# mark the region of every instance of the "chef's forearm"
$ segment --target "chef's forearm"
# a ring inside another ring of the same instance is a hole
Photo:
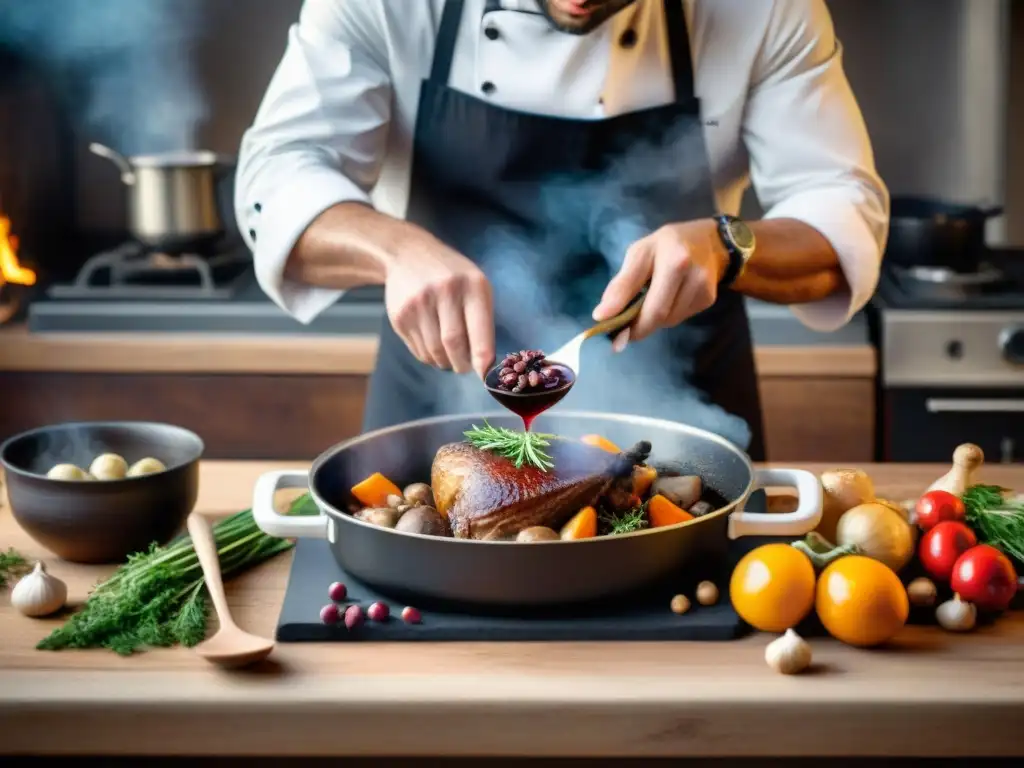
[[[344,290],[361,286],[384,284],[388,265],[402,254],[413,252],[430,235],[415,225],[379,212],[362,203],[346,202],[331,207],[314,220],[296,242],[285,267],[286,278],[297,282],[329,288]]]
[[[845,287],[845,280],[836,253],[827,239],[809,224],[793,219],[771,219],[749,223],[756,237],[757,247],[744,272],[734,284],[734,290],[760,300],[782,304],[795,304],[818,301]]]

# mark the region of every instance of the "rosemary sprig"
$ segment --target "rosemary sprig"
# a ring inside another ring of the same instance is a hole
[[[602,513],[598,519],[608,528],[610,535],[624,534],[647,528],[648,522],[645,503],[631,509],[618,514]]]
[[[526,463],[546,473],[554,467],[553,459],[545,450],[556,435],[525,431],[521,432],[505,428],[491,426],[485,419],[483,428],[474,424],[471,429],[464,432],[467,441],[478,449],[495,452],[513,462],[518,470]]]
[[[21,574],[28,570],[28,564],[22,555],[11,548],[5,553],[0,551],[0,587],[6,586],[8,579]]]
[[[1019,563],[1024,564],[1024,504],[1006,498],[1009,489],[993,485],[978,484],[967,489],[962,496],[966,512],[966,518],[969,525],[977,534],[981,542],[996,547]]]

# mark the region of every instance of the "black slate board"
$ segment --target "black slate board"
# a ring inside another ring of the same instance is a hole
[[[275,639],[282,642],[368,641],[635,641],[680,640],[705,641],[730,640],[744,636],[750,630],[728,603],[727,577],[736,561],[749,550],[772,539],[751,536],[731,543],[729,557],[711,570],[704,564],[638,596],[602,603],[600,607],[566,607],[511,616],[469,613],[445,606],[415,605],[422,615],[422,624],[408,625],[399,617],[403,604],[385,597],[345,573],[334,559],[326,540],[298,540]],[[326,626],[319,619],[320,609],[328,603],[327,588],[334,581],[346,583],[349,600],[360,603],[365,608],[378,599],[389,604],[392,619],[383,623],[368,622],[352,631],[342,625]],[[692,596],[696,581],[710,578],[718,584],[721,596],[717,605],[701,607]],[[693,603],[690,611],[680,617],[669,610],[670,597],[680,592],[687,594]],[[746,506],[747,511],[765,512],[765,496],[759,491],[752,494]]]

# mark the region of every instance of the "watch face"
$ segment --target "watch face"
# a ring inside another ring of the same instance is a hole
[[[743,221],[731,221],[728,225],[731,236],[737,248],[743,251],[751,250],[754,246],[755,240],[753,233],[749,227]]]

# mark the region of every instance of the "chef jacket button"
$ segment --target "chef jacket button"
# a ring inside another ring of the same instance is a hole
[[[496,87],[493,82],[487,81],[482,84],[481,88],[484,94],[490,95],[496,91]]]
[[[249,229],[248,233],[251,239],[254,241],[256,240],[257,232],[253,229]]]
[[[637,33],[631,28],[623,32],[620,38],[620,45],[624,48],[633,48],[637,42]]]
[[[261,203],[258,202],[254,204],[254,210],[258,213],[262,211],[262,207]]]
[[[496,27],[490,26],[484,29],[485,36],[490,40],[496,40],[501,36],[499,31]]]

